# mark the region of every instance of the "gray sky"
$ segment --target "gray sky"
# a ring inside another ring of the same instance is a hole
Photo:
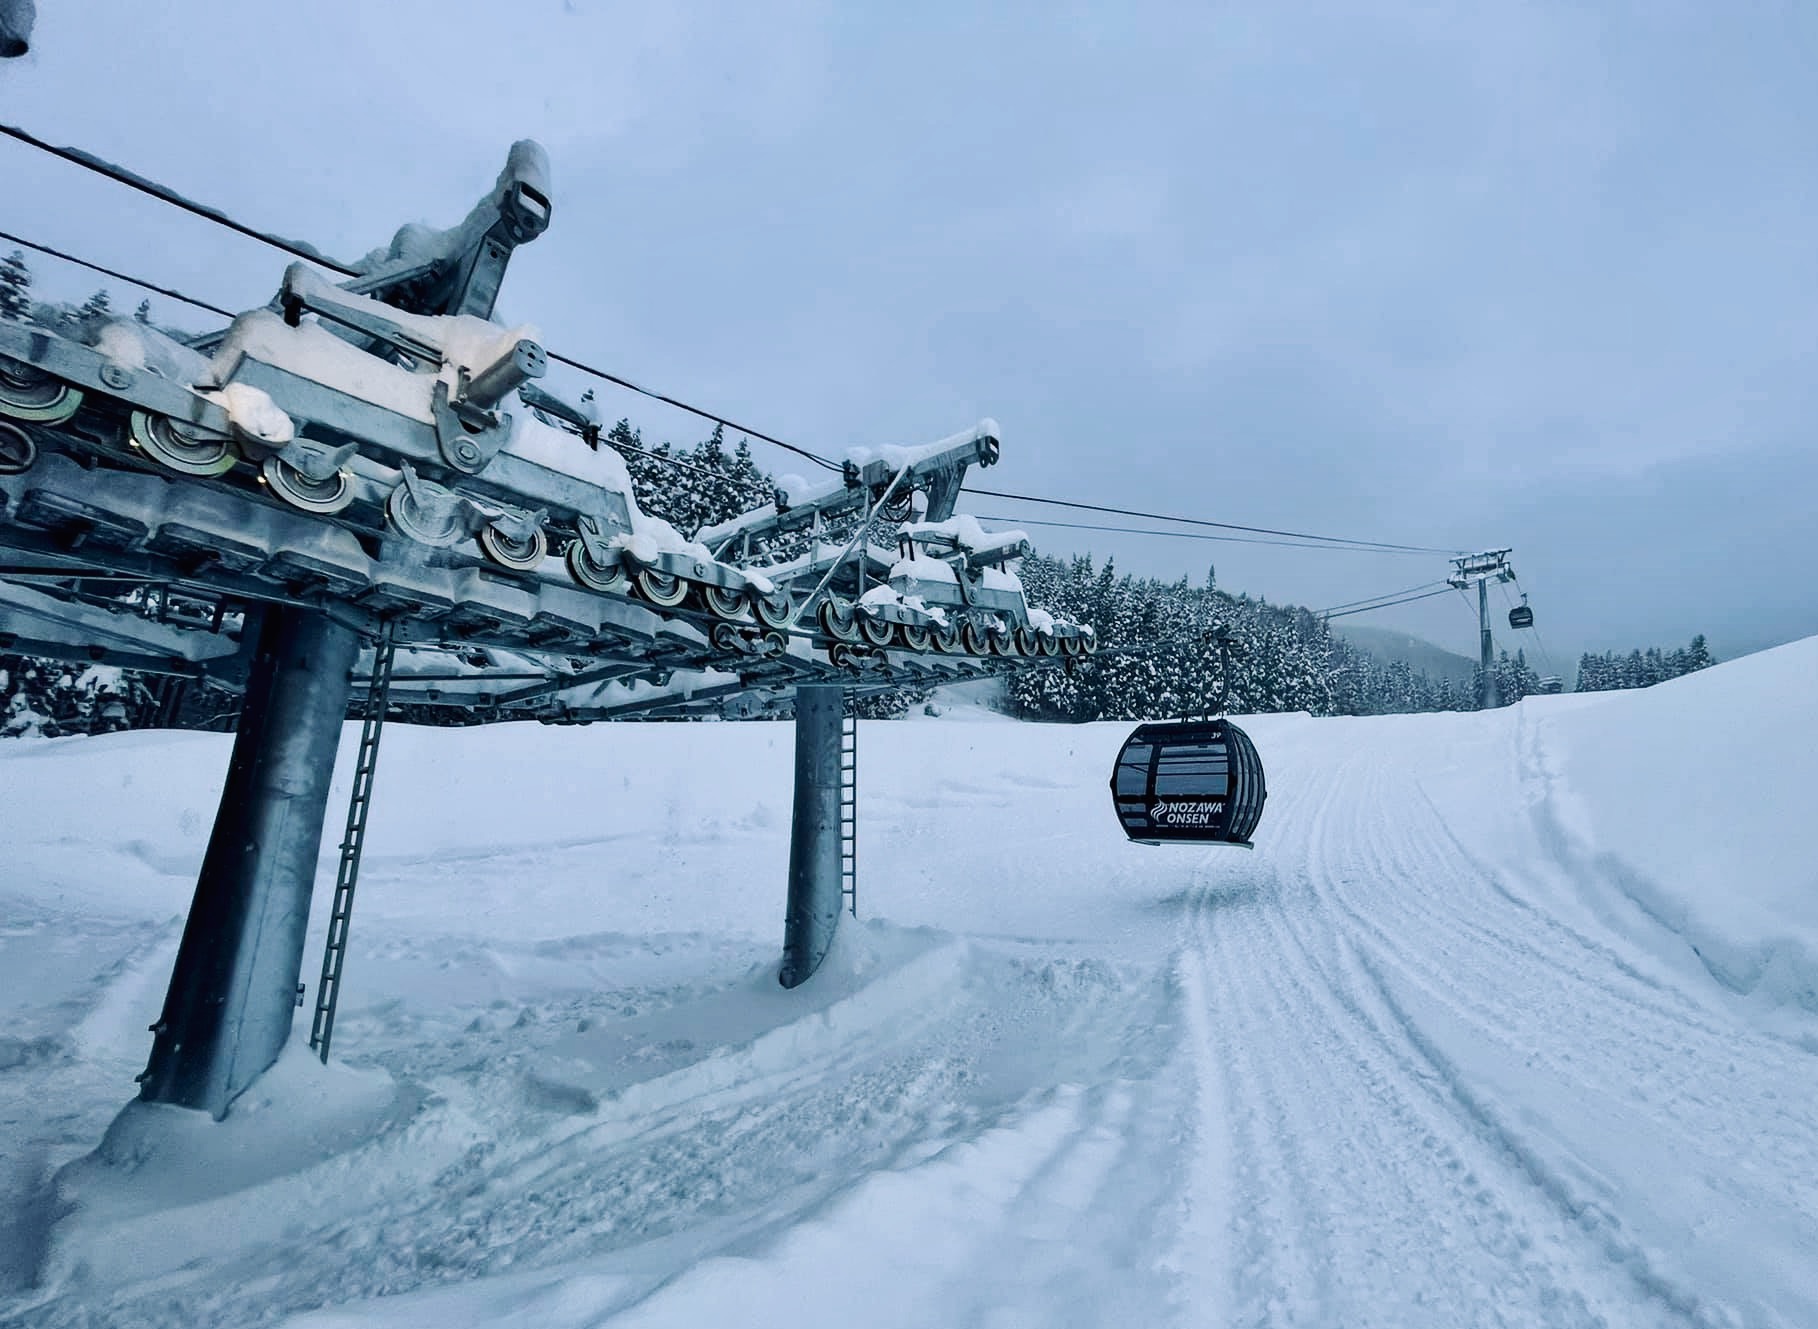
[[[351,259],[411,219],[452,224],[490,183],[515,137],[539,138],[554,158],[554,227],[515,259],[500,315],[538,325],[547,345],[816,449],[931,440],[991,415],[1003,426],[1005,461],[973,482],[992,488],[1374,540],[1452,547],[1510,546],[1551,655],[1682,641],[1703,630],[1723,655],[1818,632],[1818,584],[1807,561],[1818,482],[1818,149],[1818,6],[1801,3],[1439,4],[630,5],[568,0],[263,3],[246,0],[70,0],[42,7],[33,55],[0,67],[0,118],[121,162],[241,217]],[[285,258],[9,142],[0,143],[0,225],[238,309],[269,298]],[[1127,571],[1199,577],[1216,561],[1220,584],[1318,608],[1443,576],[1443,561],[1030,529],[1047,549],[1112,553]],[[1408,629],[1469,654],[1474,624],[1455,596],[1350,620]],[[608,388],[604,403],[657,437],[693,442],[704,426]],[[98,283],[33,260],[51,294],[79,297]],[[976,497],[978,513],[1117,522]],[[779,474],[804,465],[759,446]]]

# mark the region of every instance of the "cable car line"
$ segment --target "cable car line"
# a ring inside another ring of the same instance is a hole
[[[1140,512],[1029,496],[1000,494],[968,487],[964,491],[1059,506],[1075,507],[1226,530],[1253,531],[1290,537],[1277,539],[1136,528],[997,516],[985,518],[1040,526],[1222,542],[1367,553],[1395,553],[1434,552],[1413,547],[1272,530],[1206,520]],[[802,456],[829,470],[841,470],[837,464],[781,439],[698,408],[551,350],[549,358],[611,383],[678,408]],[[0,230],[0,238],[231,320],[236,316],[221,307],[149,281]],[[644,450],[644,455],[686,469],[701,469],[686,462]],[[626,444],[624,450],[641,451]]]
[[[214,305],[179,292],[77,257],[46,245],[0,230],[0,240],[19,245],[146,290],[223,317],[231,321],[235,315]]]
[[[1330,546],[1347,546],[1359,550],[1427,554],[1453,554],[1455,550],[1354,539],[1158,513],[1066,500],[984,489],[966,485],[961,492],[1019,502],[1028,502],[1187,525],[1314,541]]]
[[[549,359],[650,399],[658,401],[800,456],[828,470],[837,472],[843,470],[839,464],[812,451],[665,394],[641,386],[636,383],[552,350],[546,352]]]
[[[1525,630],[1533,632],[1536,645],[1549,675],[1560,676],[1560,671],[1546,646],[1537,624],[1533,621],[1531,609]],[[1505,584],[1502,589],[1505,597],[1505,602],[1510,605],[1512,615],[1514,610],[1513,594]],[[1516,577],[1513,584],[1522,591],[1522,607],[1526,608],[1529,595],[1521,586],[1520,578]]]
[[[288,240],[244,224],[218,209],[194,201],[159,183],[83,150],[53,145],[16,126],[0,122],[0,133],[70,163],[282,251],[350,277],[363,275],[303,243]]]
[[[1328,616],[1336,611],[1349,609],[1355,606],[1368,606],[1380,601],[1387,601],[1393,598],[1428,589],[1446,583],[1436,582],[1427,582],[1400,590],[1336,605],[1316,613],[1321,616]]]
[[[1197,531],[1147,529],[1124,526],[1064,522],[998,514],[976,514],[978,520],[1009,523],[1014,526],[1031,526],[1202,541],[1244,544],[1288,548],[1367,553],[1402,552],[1366,549],[1350,549],[1336,545],[1233,535],[1220,535]]]
[[[13,125],[0,123],[0,133],[76,166],[85,169],[288,254],[354,279],[364,274],[325,255],[305,243],[291,241],[247,225],[216,208],[196,202],[155,181],[82,150],[55,146]],[[840,465],[814,452],[666,394],[660,393],[580,360],[546,349],[548,358],[596,378],[791,452],[829,470],[840,471]],[[218,312],[215,308],[120,274],[108,273],[121,280]]]
[[[231,321],[236,314],[211,303],[118,270],[101,265],[47,245],[27,239],[0,229],[0,240],[15,244],[194,307]],[[550,351],[549,358],[568,364],[616,384],[686,409],[692,409],[667,397],[648,392],[626,381]],[[834,464],[760,432],[711,416],[707,417],[738,431],[802,454],[831,469],[840,469]],[[711,471],[684,461],[630,445],[613,445],[623,451],[636,452],[681,468],[719,477],[721,473]]]
[[[362,274],[304,243],[292,241],[242,223],[220,209],[197,202],[149,178],[83,150],[54,145],[17,126],[0,122],[0,134],[290,255],[353,278]],[[1075,501],[968,487],[963,490],[976,495],[1247,534],[1303,542],[1293,547],[1336,549],[1341,551],[1419,554],[1452,554],[1454,550],[1348,538],[1150,512]],[[582,361],[551,350],[548,357],[574,370],[770,444],[837,472],[841,465],[817,453]],[[33,248],[230,319],[234,316],[210,304],[32,243]],[[1376,608],[1407,601],[1391,601]]]
[[[1349,609],[1321,615],[1326,620],[1358,614],[1444,595],[1448,587],[1377,604],[1367,605],[1361,608]]]
[[[236,315],[218,306],[173,289],[157,285],[142,278],[84,259],[47,245],[27,239],[0,229],[0,241],[16,244],[128,284],[197,308],[231,321]],[[635,453],[678,468],[718,479],[725,478],[723,473],[648,449],[628,444],[610,443],[618,451]]]

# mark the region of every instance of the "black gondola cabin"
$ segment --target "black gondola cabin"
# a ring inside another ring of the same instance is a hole
[[[1508,619],[1511,629],[1524,629],[1532,627],[1534,620],[1533,610],[1525,603],[1514,607],[1509,612]]]
[[[1228,844],[1248,848],[1267,796],[1263,769],[1256,747],[1242,730],[1222,719],[1151,722],[1139,726],[1119,751],[1111,782],[1115,809],[1130,841],[1150,844],[1179,842]]]

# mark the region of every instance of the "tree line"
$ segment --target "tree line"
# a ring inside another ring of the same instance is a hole
[[[57,303],[34,300],[32,296],[33,276],[22,252],[15,250],[0,260],[0,316],[21,322],[32,322],[66,335],[78,334],[116,316],[110,292],[105,288],[96,290],[82,305],[73,307]],[[132,317],[141,324],[151,324],[150,300],[141,300]]]
[[[1616,652],[1582,654],[1578,667],[1577,690],[1582,692],[1639,688],[1646,687],[1709,667],[1717,661],[1708,649],[1703,633],[1692,638],[1688,646],[1665,652],[1655,648],[1633,650],[1626,655]]]
[[[1008,690],[1017,714],[1028,718],[1058,720],[1139,720],[1208,712],[1222,705],[1239,714],[1302,710],[1315,715],[1362,715],[1474,709],[1476,690],[1397,661],[1385,661],[1335,635],[1321,618],[1301,606],[1272,606],[1263,599],[1219,589],[1213,568],[1201,585],[1118,574],[1113,559],[1096,568],[1090,556],[1057,557],[1033,556],[1025,560],[1021,576],[1030,601],[1093,626],[1099,642],[1099,654],[1072,671],[1042,670],[1012,674]],[[1494,669],[1505,704],[1540,691],[1540,681],[1519,650],[1513,657],[1503,651]],[[1220,630],[1232,642],[1228,660],[1213,640]]]

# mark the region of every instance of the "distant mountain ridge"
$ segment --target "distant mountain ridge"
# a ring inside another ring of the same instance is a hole
[[[1398,630],[1362,625],[1332,627],[1333,633],[1359,649],[1385,662],[1404,662],[1417,671],[1424,672],[1436,680],[1446,680],[1467,686],[1473,683],[1476,661],[1469,657],[1452,652],[1423,639]]]

